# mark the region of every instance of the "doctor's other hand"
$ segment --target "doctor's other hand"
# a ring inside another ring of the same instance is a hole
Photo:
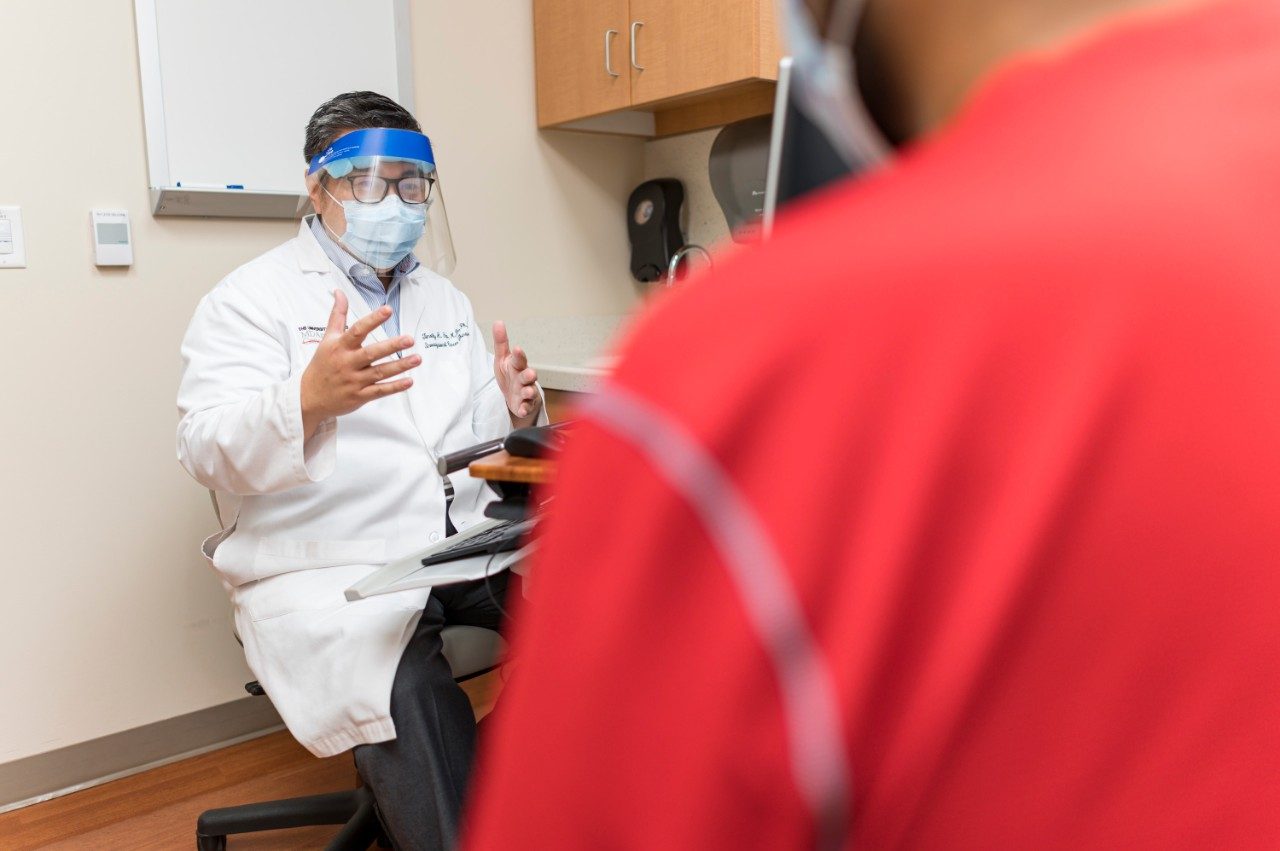
[[[536,386],[537,372],[528,365],[528,359],[522,348],[511,346],[505,325],[501,320],[493,324],[493,336],[495,352],[494,369],[496,380],[503,394],[514,426],[521,427],[532,425],[536,421],[542,402]]]
[[[422,357],[414,355],[399,359],[383,360],[414,345],[413,337],[403,336],[364,345],[365,338],[391,316],[391,308],[384,306],[363,317],[344,330],[348,307],[346,295],[341,290],[334,290],[334,305],[323,337],[301,380],[301,404],[304,439],[309,439],[324,420],[352,412],[368,402],[407,390],[413,383],[411,378],[388,380],[419,365]]]

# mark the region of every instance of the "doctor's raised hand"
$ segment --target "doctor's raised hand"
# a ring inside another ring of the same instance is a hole
[[[534,425],[543,402],[536,386],[537,372],[528,365],[528,359],[522,348],[511,346],[505,325],[501,320],[493,324],[493,337],[495,353],[494,368],[495,378],[504,396],[513,426],[518,428]]]
[[[413,383],[411,378],[388,380],[419,365],[422,357],[415,355],[396,360],[383,360],[414,345],[412,336],[404,336],[364,345],[365,337],[391,316],[391,308],[384,306],[365,316],[344,330],[348,307],[346,295],[340,290],[334,290],[334,304],[323,338],[302,377],[300,389],[304,439],[310,439],[324,420],[352,412],[368,402],[407,390]]]

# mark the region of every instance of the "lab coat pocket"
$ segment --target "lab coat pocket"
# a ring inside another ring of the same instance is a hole
[[[330,756],[353,745],[386,740],[395,736],[390,717],[390,697],[397,666],[422,609],[422,599],[415,608],[398,600],[375,598],[349,603],[326,593],[310,594],[298,586],[314,584],[309,576],[302,583],[287,582],[306,599],[295,602],[310,608],[288,610],[245,623],[245,658],[295,737],[319,756]],[[269,613],[261,598],[253,603],[259,614]],[[290,574],[267,581],[294,580],[297,574]]]
[[[249,583],[237,589],[235,601],[238,609],[242,610],[250,622],[257,623],[290,614],[315,613],[340,609],[346,605],[344,590],[367,574],[372,568],[364,566],[351,567],[335,567],[290,572]]]
[[[216,548],[236,529],[234,524],[212,534],[202,541],[201,548],[202,555],[212,564]]]
[[[351,565],[377,565],[385,561],[386,539],[331,540],[319,541],[279,538],[262,538],[259,542],[254,560],[254,570],[259,577],[267,577],[286,572]]]

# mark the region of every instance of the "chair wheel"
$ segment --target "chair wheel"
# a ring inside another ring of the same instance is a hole
[[[224,851],[227,847],[227,840],[225,835],[213,836],[209,836],[197,834],[197,847],[198,851]]]

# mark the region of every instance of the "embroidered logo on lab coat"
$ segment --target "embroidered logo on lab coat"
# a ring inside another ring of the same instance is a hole
[[[454,329],[426,332],[421,332],[421,338],[423,346],[428,349],[451,348],[458,346],[461,342],[471,334],[468,322],[459,322]]]
[[[298,326],[302,344],[304,345],[319,344],[323,338],[326,329],[325,326]]]

